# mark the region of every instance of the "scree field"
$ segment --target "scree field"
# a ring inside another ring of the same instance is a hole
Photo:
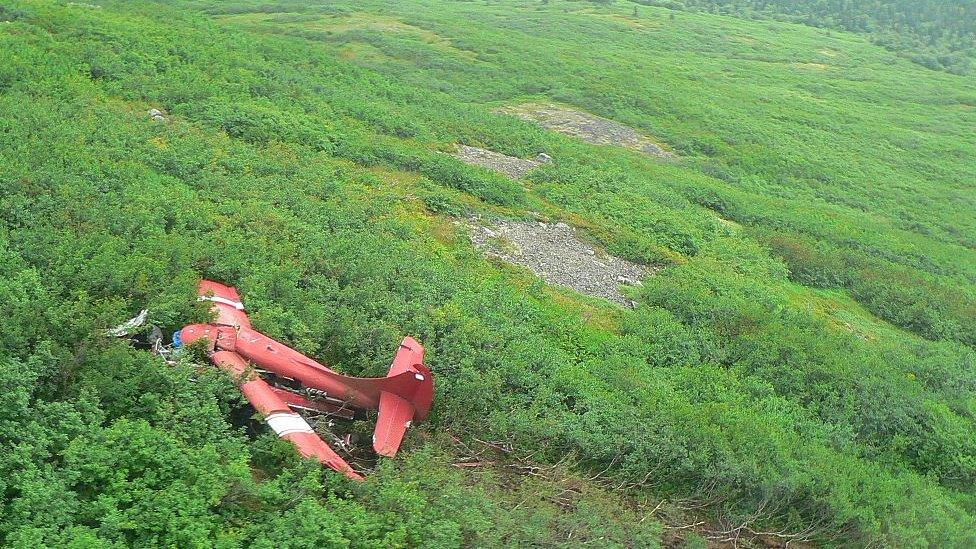
[[[0,0],[0,545],[15,547],[785,547],[976,547],[976,86],[967,2],[958,1],[957,26],[909,52],[866,32],[804,18],[691,9],[710,2],[455,1],[139,0]],[[170,363],[140,344],[104,333],[144,309],[165,335],[207,316],[194,294],[201,277],[237,286],[257,329],[351,375],[382,376],[404,334],[423,342],[437,386],[431,418],[411,429],[397,458],[379,460],[360,484],[304,459],[257,421],[231,379],[193,351]],[[644,278],[606,290],[623,296],[610,301],[552,283],[545,269],[574,269],[565,260],[525,267],[477,247],[470,234],[503,223],[576,236],[558,249],[637,264]],[[549,156],[518,178],[457,159],[459,144],[525,159]]]

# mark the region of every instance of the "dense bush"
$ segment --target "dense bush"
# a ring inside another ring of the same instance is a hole
[[[968,73],[976,53],[976,8],[968,1],[900,0],[882,3],[866,1],[822,0],[803,3],[785,0],[635,0],[642,4],[663,6],[672,9],[710,12],[755,18],[791,21],[813,26],[870,34],[875,42],[893,51],[901,52],[915,62],[934,70],[944,70],[961,74]]]

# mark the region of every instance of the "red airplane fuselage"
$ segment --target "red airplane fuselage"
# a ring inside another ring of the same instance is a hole
[[[433,380],[430,372],[423,363],[424,348],[412,338],[406,336],[400,346],[386,378],[359,378],[342,375],[295,350],[252,329],[236,289],[204,279],[199,286],[199,299],[213,302],[214,323],[186,325],[180,333],[184,345],[206,338],[208,354],[213,362],[235,376],[246,398],[281,437],[290,440],[303,456],[315,458],[354,479],[363,478],[315,434],[309,425],[293,409],[315,410],[342,415],[348,408],[380,410],[373,438],[374,448],[378,454],[391,457],[397,452],[405,432],[414,420],[422,420],[427,417],[433,397]],[[301,383],[304,387],[316,390],[316,396],[326,397],[327,402],[310,401],[301,396],[273,387],[255,374],[250,365]]]

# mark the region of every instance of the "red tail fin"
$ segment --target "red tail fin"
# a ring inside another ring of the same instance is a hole
[[[393,457],[399,449],[406,430],[414,420],[422,420],[426,418],[433,398],[433,381],[430,372],[423,364],[424,348],[411,337],[406,337],[401,344],[388,374],[388,378],[399,376],[405,373],[412,373],[415,379],[421,382],[409,401],[401,396],[387,391],[381,391],[378,408],[379,414],[373,438],[374,450],[381,455]]]

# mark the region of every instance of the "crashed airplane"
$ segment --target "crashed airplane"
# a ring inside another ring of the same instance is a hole
[[[298,411],[308,411],[351,419],[356,410],[377,409],[378,417],[373,436],[373,449],[381,456],[393,457],[398,451],[406,430],[412,423],[426,419],[432,402],[434,386],[430,370],[423,364],[424,348],[412,338],[405,337],[399,347],[387,376],[382,378],[361,378],[342,375],[291,348],[260,333],[252,328],[236,288],[203,279],[198,288],[199,300],[211,302],[215,318],[210,324],[188,324],[174,335],[174,346],[183,346],[204,339],[207,353],[212,362],[235,377],[244,396],[279,436],[291,442],[302,456],[315,459],[350,478],[362,481],[361,474],[324,442]],[[261,377],[261,371],[286,380],[299,390],[289,390],[270,383]]]

